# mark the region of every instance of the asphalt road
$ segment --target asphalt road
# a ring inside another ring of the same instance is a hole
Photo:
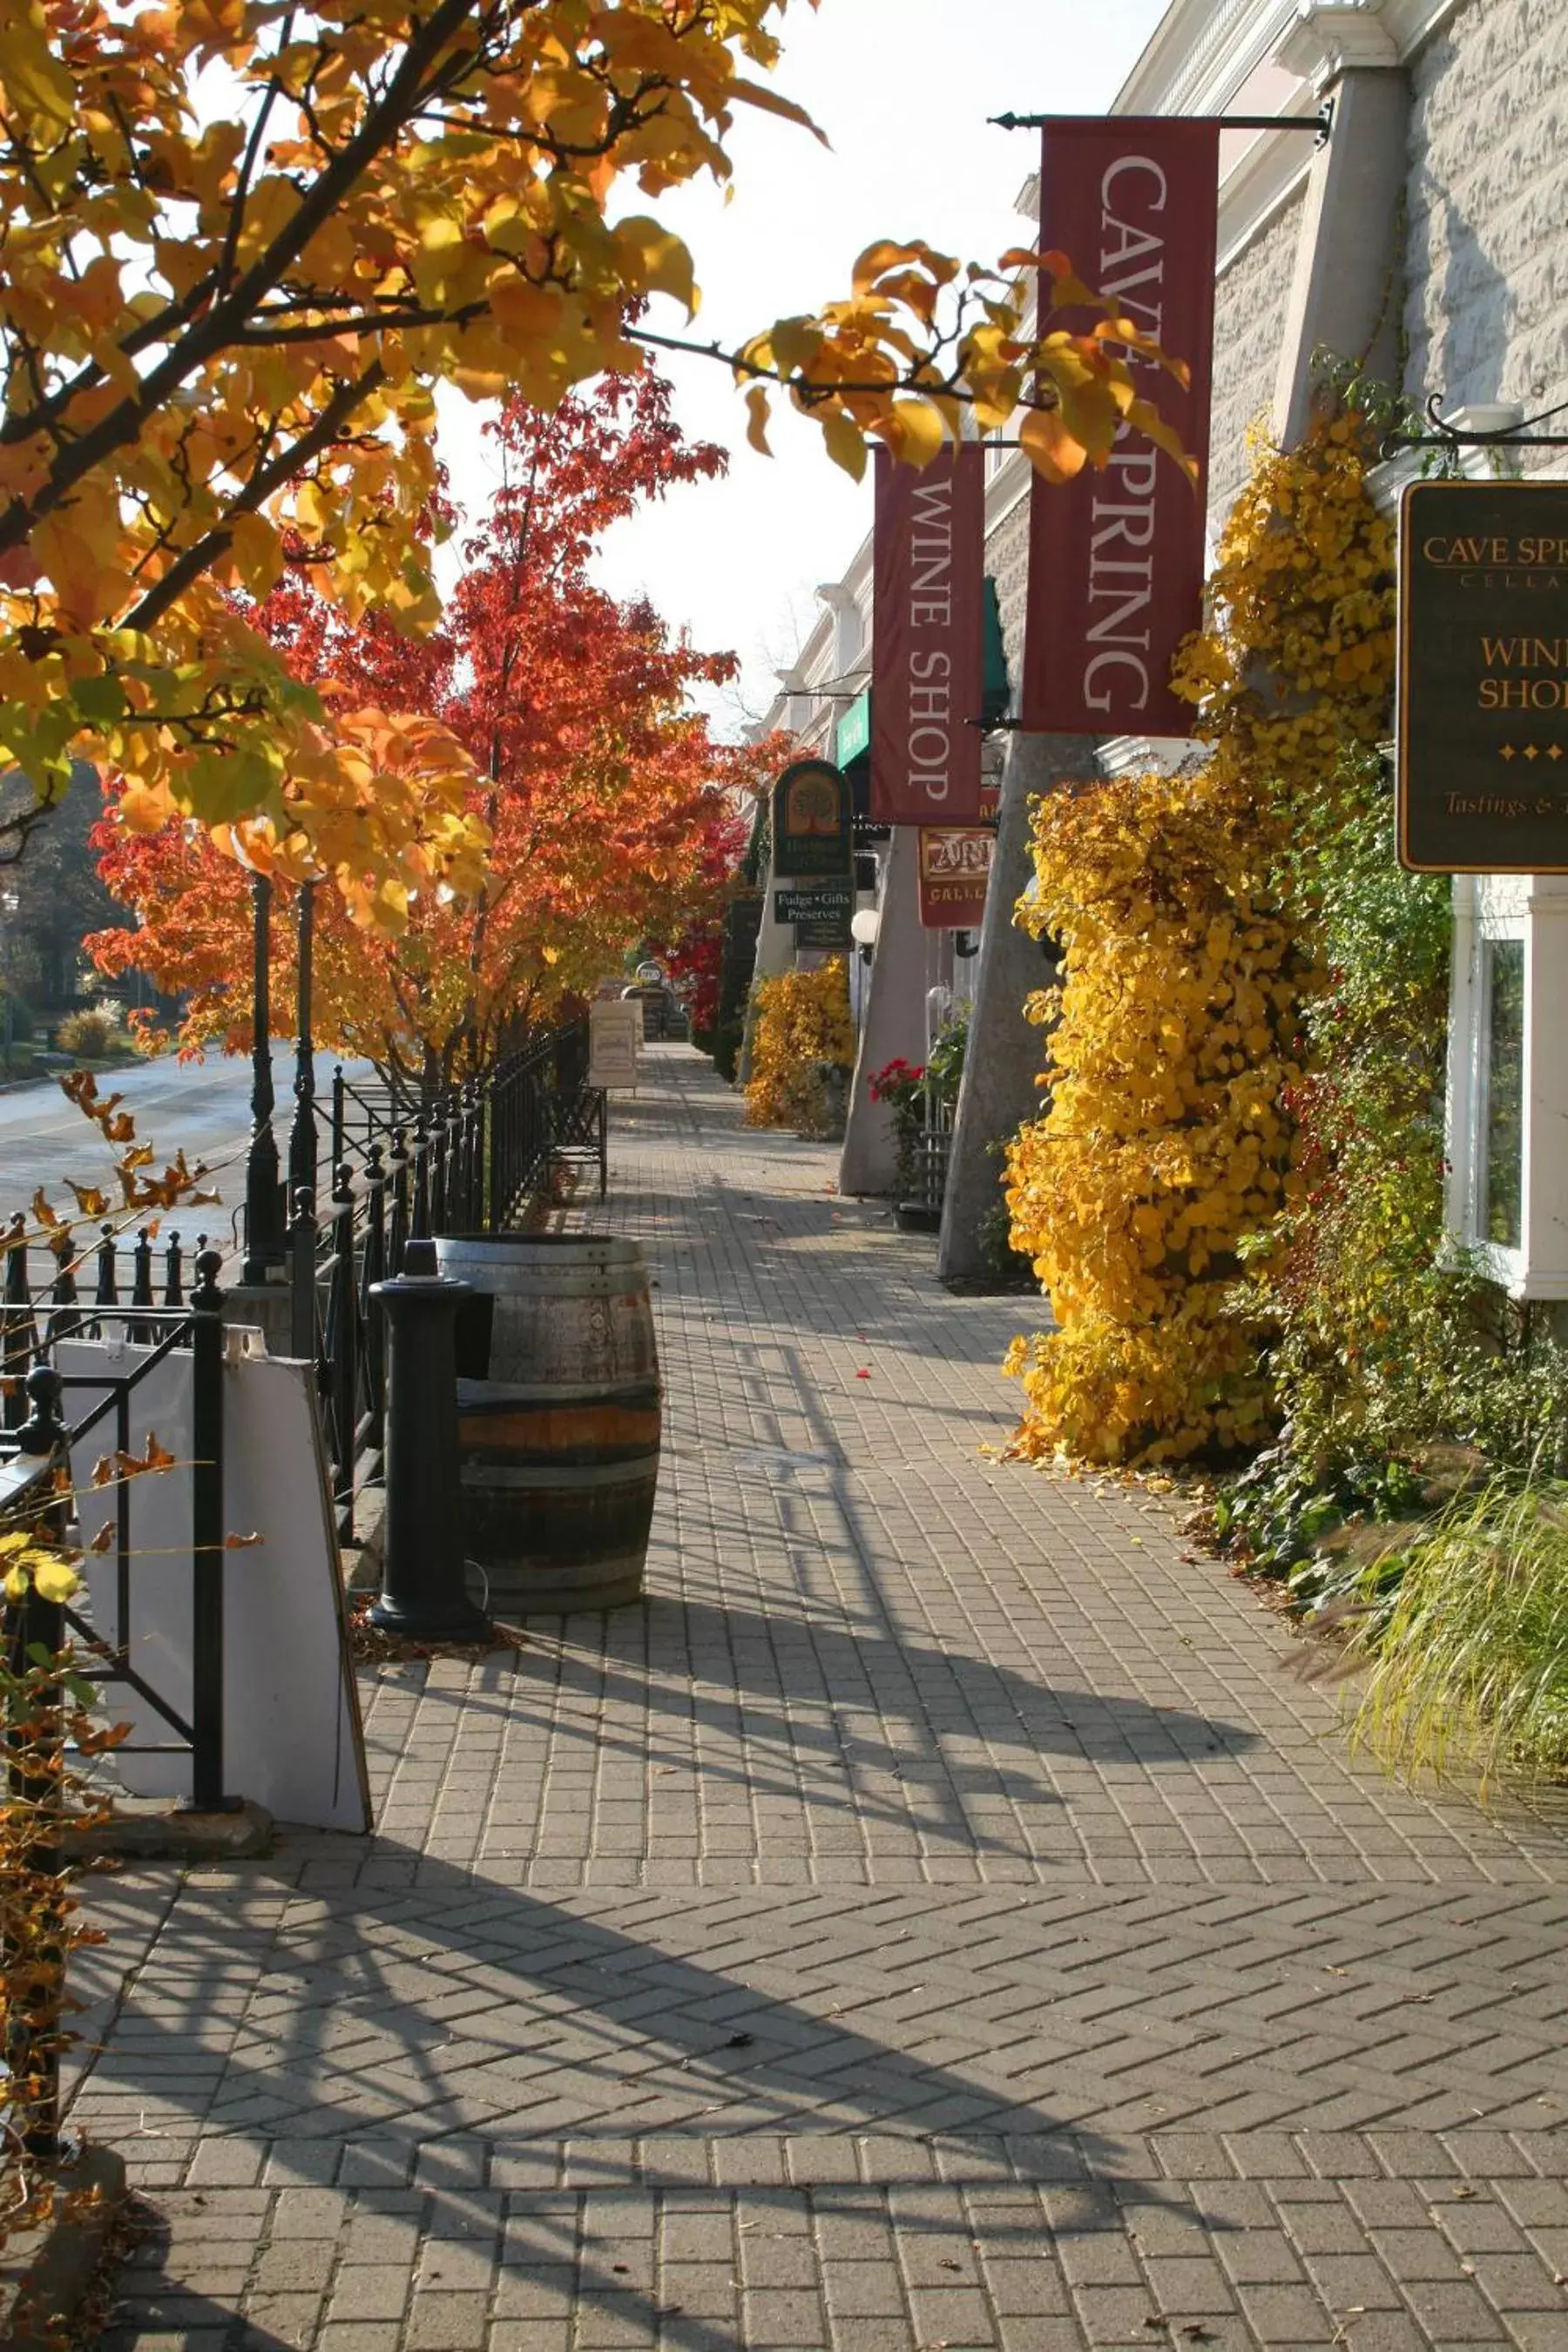
[[[173,1057],[98,1075],[100,1096],[119,1093],[135,1120],[138,1140],[152,1146],[160,1170],[182,1148],[190,1165],[203,1160],[212,1172],[209,1188],[220,1193],[223,1206],[189,1213],[191,1223],[205,1222],[222,1247],[229,1244],[231,1223],[243,1199],[245,1155],[249,1137],[250,1061],[214,1057],[202,1064],[179,1065]],[[39,1185],[64,1208],[71,1206],[65,1178],[113,1192],[111,1153],[96,1129],[49,1078],[0,1095],[0,1213],[26,1207]],[[274,1124],[280,1158],[286,1160],[289,1126],[293,1113],[291,1049],[280,1041],[274,1048],[274,1083],[279,1100]],[[330,1089],[335,1057],[317,1056],[317,1086],[323,1096]]]

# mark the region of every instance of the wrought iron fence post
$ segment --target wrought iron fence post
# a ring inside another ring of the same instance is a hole
[[[4,1423],[8,1429],[17,1429],[27,1417],[27,1403],[24,1385],[36,1339],[30,1299],[26,1215],[19,1211],[11,1217],[5,1254],[3,1326]]]
[[[331,1095],[331,1131],[332,1165],[336,1166],[345,1154],[347,1082],[342,1066],[339,1064],[334,1066]]]
[[[312,996],[315,882],[307,880],[300,885],[297,909],[297,982],[296,1066],[293,1085],[296,1107],[291,1125],[289,1153],[289,1187],[290,1199],[301,1185],[314,1190],[317,1174],[314,1055],[312,1030]],[[342,1112],[334,1086],[333,1164],[343,1155],[337,1131]]]
[[[271,1066],[269,969],[272,884],[268,875],[253,874],[253,966],[252,1128],[247,1167],[245,1217],[246,1248],[242,1278],[247,1285],[264,1283],[282,1256],[284,1208],[277,1147],[271,1125],[275,1101]]]
[[[421,1108],[415,1122],[412,1213],[408,1239],[427,1240],[431,1234],[431,1214],[428,1128],[425,1109]]]
[[[204,1247],[196,1260],[197,1283],[192,1297],[192,1405],[193,1447],[192,1496],[193,1581],[192,1681],[192,1811],[209,1812],[234,1809],[224,1789],[224,1586],[225,1573],[223,1451],[224,1396],[222,1303],[216,1281],[223,1261],[216,1250]]]
[[[70,1336],[79,1329],[82,1320],[78,1306],[79,1296],[76,1276],[78,1259],[70,1233],[67,1229],[51,1237],[49,1247],[57,1267],[51,1286],[51,1311],[47,1323],[48,1341]]]
[[[508,1196],[510,1142],[511,1093],[509,1077],[510,1059],[503,1059],[492,1072],[489,1088],[489,1183],[486,1231],[500,1232],[504,1226]]]
[[[410,1219],[409,1160],[405,1126],[397,1125],[393,1128],[389,1168],[392,1203],[387,1248],[388,1271],[393,1277],[401,1273],[409,1230]]]
[[[294,1358],[318,1364],[319,1353],[314,1197],[310,1188],[300,1186],[292,1193],[292,1214],[288,1237],[290,1297],[290,1349]]]
[[[471,1137],[472,1198],[470,1205],[472,1227],[477,1231],[485,1230],[486,1190],[486,1148],[488,1108],[488,1088],[482,1077],[475,1077]]]
[[[450,1129],[450,1097],[444,1095],[437,1097],[431,1115],[431,1174],[428,1213],[430,1234],[443,1233],[447,1230],[447,1182]]]
[[[100,1227],[100,1238],[95,1249],[96,1271],[94,1303],[100,1308],[116,1307],[119,1302],[116,1248],[113,1226],[106,1222]],[[95,1319],[91,1327],[95,1337],[102,1337],[104,1327],[102,1319]]]
[[[552,1136],[550,1108],[551,1086],[546,1068],[536,1065],[527,1074],[528,1129],[526,1160],[520,1176],[520,1191],[531,1194],[548,1160]],[[559,1069],[559,1048],[552,1056],[552,1065]]]
[[[385,1216],[386,1179],[380,1143],[372,1143],[367,1153],[366,1183],[367,1198],[361,1284],[370,1423],[369,1439],[373,1452],[380,1453],[384,1445],[385,1340],[382,1315],[375,1291],[387,1276]]]
[[[358,1321],[352,1171],[346,1160],[337,1166],[331,1201],[331,1275],[329,1286],[325,1348],[332,1427],[334,1501],[339,1514],[340,1533],[346,1535],[352,1528],[359,1390]]]
[[[166,1246],[164,1267],[164,1307],[176,1309],[184,1303],[183,1271],[183,1257],[179,1232],[171,1230]]]
[[[143,1228],[139,1234],[133,1254],[131,1307],[151,1309],[155,1306],[153,1278],[153,1237],[150,1230]],[[146,1322],[133,1322],[129,1328],[132,1344],[146,1346],[156,1336],[153,1326]]]

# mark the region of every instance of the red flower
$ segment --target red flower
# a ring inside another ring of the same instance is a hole
[[[896,1057],[868,1077],[868,1084],[872,1099],[879,1102],[889,1101],[896,1103],[907,1099],[921,1083],[925,1075],[924,1066],[913,1066],[902,1057]]]

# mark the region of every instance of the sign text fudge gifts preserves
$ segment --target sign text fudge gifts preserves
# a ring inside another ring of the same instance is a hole
[[[1398,854],[1404,866],[1433,872],[1568,873],[1568,483],[1431,482],[1413,483],[1404,494],[1400,538],[1397,715]]]
[[[870,806],[873,818],[882,824],[972,823],[981,815],[982,709],[984,695],[984,453],[979,445],[947,446],[923,470],[895,462],[884,449],[876,451],[872,724]]]
[[[1205,499],[1176,463],[1142,434],[1123,425],[1104,470],[1088,467],[1067,485],[1031,484],[1028,590],[1021,720],[1028,731],[1187,737],[1194,711],[1170,691],[1171,663],[1184,637],[1201,625],[1205,563]],[[1185,119],[1053,119],[1045,129],[1040,214],[1043,249],[1065,252],[1079,279],[1118,304],[1122,314],[1191,371],[1185,388],[1152,362],[1134,359],[1134,373],[1206,480],[1212,362],[1219,124]],[[1086,312],[1067,314],[1079,331],[1093,322]]]

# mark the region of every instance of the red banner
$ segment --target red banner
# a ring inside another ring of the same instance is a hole
[[[873,819],[882,824],[972,823],[981,813],[982,708],[984,678],[984,453],[977,443],[947,448],[922,470],[897,463],[880,447],[876,452],[872,719],[870,805]]]
[[[936,929],[979,929],[983,924],[996,835],[989,828],[921,828],[919,835],[919,897],[921,927]]]
[[[1201,625],[1214,311],[1219,124],[1210,120],[1053,119],[1045,131],[1040,212],[1042,249],[1065,251],[1080,280],[1116,301],[1124,314],[1192,370],[1186,390],[1152,362],[1135,362],[1140,383],[1202,468],[1196,491],[1177,464],[1138,433],[1123,426],[1107,467],[1055,488],[1037,476],[1032,485],[1022,726],[1031,731],[1190,736],[1194,709],[1170,692],[1171,662],[1184,636]]]

